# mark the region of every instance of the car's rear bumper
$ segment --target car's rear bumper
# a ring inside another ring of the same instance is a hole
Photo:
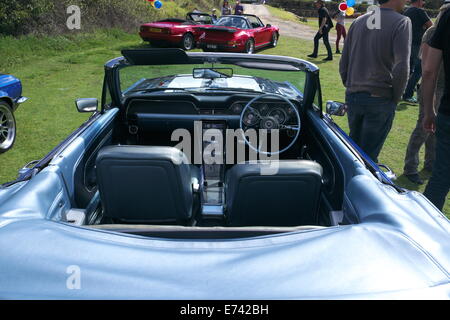
[[[182,40],[182,34],[175,35],[171,34],[156,33],[150,32],[139,32],[140,37],[145,41],[153,41],[162,42],[170,44],[179,44]]]
[[[233,45],[225,43],[213,43],[207,42],[209,43],[203,42],[199,42],[197,46],[202,49],[207,50],[227,51],[228,52],[241,52],[245,51],[245,46],[241,44],[233,44]]]

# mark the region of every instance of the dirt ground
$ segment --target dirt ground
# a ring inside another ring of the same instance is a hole
[[[266,24],[271,24],[280,28],[280,35],[285,36],[294,37],[307,40],[312,40],[317,32],[317,29],[314,29],[309,26],[304,24],[287,21],[282,20],[276,17],[271,15],[268,9],[263,5],[256,5],[244,4],[244,12],[248,14],[253,14],[257,16]],[[334,34],[330,33],[329,38],[331,43],[335,42],[336,38]]]

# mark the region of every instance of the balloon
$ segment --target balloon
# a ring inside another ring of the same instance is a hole
[[[346,12],[347,16],[351,16],[353,15],[355,11],[353,7],[348,7],[346,10]]]
[[[355,4],[355,0],[347,0],[347,6],[350,7],[354,6]]]
[[[345,12],[346,11],[348,7],[346,3],[343,3],[339,4],[339,9],[341,12]]]
[[[160,9],[162,6],[162,2],[158,0],[157,0],[154,2],[154,6],[156,9]]]

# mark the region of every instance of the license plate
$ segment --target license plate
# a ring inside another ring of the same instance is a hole
[[[149,32],[160,33],[162,32],[162,29],[158,28],[151,28],[150,27]]]
[[[217,49],[217,45],[213,44],[207,44],[207,48],[210,49]]]

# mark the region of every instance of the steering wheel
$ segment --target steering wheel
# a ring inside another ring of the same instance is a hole
[[[299,137],[301,126],[300,116],[296,106],[287,98],[278,94],[263,94],[256,97],[247,103],[240,115],[240,129],[242,129],[242,137],[247,145],[253,150],[259,153],[267,155],[276,155],[284,152],[293,146]],[[251,127],[256,130],[261,129],[265,129],[269,132],[272,130],[289,130],[295,133],[289,145],[281,150],[272,152],[260,151],[261,147],[256,147],[251,144],[245,135],[245,128]],[[252,107],[253,104],[262,99],[274,97],[288,104],[295,116],[296,124],[294,125],[288,125],[284,123],[293,116],[287,117],[283,121],[280,121],[279,117],[270,115],[276,110],[280,110],[280,108],[273,109],[267,113],[264,117],[256,108]]]

